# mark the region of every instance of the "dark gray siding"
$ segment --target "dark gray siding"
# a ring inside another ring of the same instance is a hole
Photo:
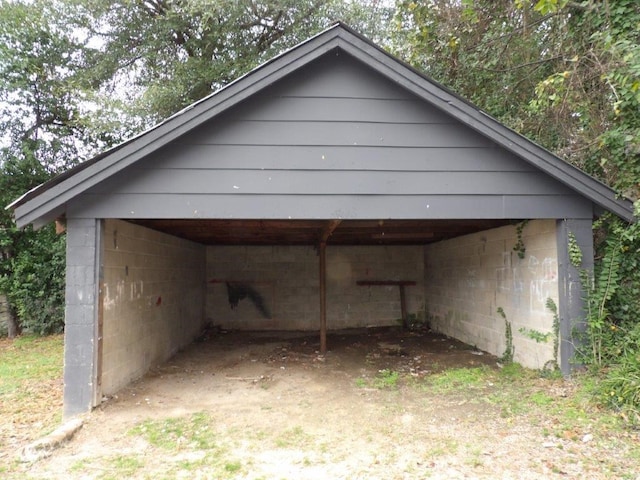
[[[102,258],[101,240],[103,227],[102,222],[91,219],[68,219],[67,225],[66,270],[65,350],[64,371],[64,416],[69,417],[88,411],[92,407],[99,403],[99,389],[96,381],[98,374],[98,306],[100,273]]]
[[[335,218],[592,218],[592,203],[494,143],[344,54],[331,53],[183,137],[177,141],[86,192],[69,206],[69,216],[128,218]]]
[[[559,300],[558,308],[560,317],[560,366],[563,373],[570,374],[573,367],[577,366],[576,347],[580,347],[586,338],[585,333],[586,325],[585,321],[586,313],[585,299],[586,295],[579,270],[572,264],[569,252],[570,236],[573,235],[574,239],[582,254],[582,262],[579,269],[589,272],[593,272],[594,264],[593,233],[591,220],[582,220],[569,219],[557,221],[558,274]]]

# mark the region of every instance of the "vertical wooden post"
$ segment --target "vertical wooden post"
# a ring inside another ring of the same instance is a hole
[[[338,219],[329,221],[320,234],[318,244],[319,262],[320,316],[320,348],[321,354],[325,354],[327,350],[327,330],[326,307],[326,247],[327,241],[334,231],[342,221]]]
[[[320,242],[319,247],[319,279],[320,301],[320,350],[321,354],[325,354],[327,350],[327,338],[326,299],[326,242]]]
[[[406,287],[402,284],[399,285],[400,295],[401,313],[403,329],[407,330],[409,327],[407,311],[406,305],[405,288]]]

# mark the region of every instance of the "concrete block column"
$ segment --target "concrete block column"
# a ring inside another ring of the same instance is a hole
[[[98,308],[101,265],[101,255],[102,221],[95,219],[81,219],[67,218],[66,273],[65,345],[64,360],[64,416],[69,417],[88,411],[97,404],[99,395],[98,386]]]
[[[586,327],[585,318],[586,314],[584,300],[584,289],[581,282],[579,269],[573,266],[569,254],[569,244],[571,234],[575,237],[576,242],[582,253],[582,264],[580,268],[592,273],[594,264],[592,221],[588,219],[565,219],[557,221],[558,280],[559,296],[558,310],[560,321],[560,352],[559,356],[561,371],[565,374],[569,374],[575,353],[575,344],[574,331],[584,331]]]

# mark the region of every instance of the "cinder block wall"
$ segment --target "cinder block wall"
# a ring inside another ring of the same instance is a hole
[[[528,223],[523,229],[522,238],[525,248],[525,255],[522,260],[514,249],[517,242],[516,226],[507,226],[425,246],[425,287],[426,307],[433,329],[498,356],[504,353],[506,346],[505,321],[496,311],[501,306],[512,325],[513,343],[515,347],[515,361],[530,368],[541,368],[549,360],[553,359],[552,338],[546,343],[537,343],[525,334],[518,331],[522,328],[546,333],[552,331],[553,315],[545,306],[549,297],[558,305],[558,285],[556,231],[556,220],[535,220]]]
[[[104,232],[104,272],[102,393],[110,395],[145,373],[150,367],[167,359],[179,349],[192,341],[202,327],[204,319],[205,247],[200,245],[119,220],[106,220]]]
[[[207,247],[207,318],[215,324],[231,329],[317,330],[319,326],[319,258],[314,248],[294,246],[253,247],[249,246]],[[413,280],[418,285],[406,287],[407,311],[414,314],[423,315],[424,296],[423,279],[423,247],[341,246],[327,245],[327,327],[331,329],[371,326],[395,325],[401,316],[399,287],[373,286],[356,286],[357,280]],[[265,318],[249,298],[242,299],[234,309],[230,306],[226,282],[250,287],[260,294],[271,318]]]

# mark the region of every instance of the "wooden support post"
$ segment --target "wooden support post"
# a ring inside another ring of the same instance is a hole
[[[328,239],[341,222],[341,220],[330,220],[320,234],[318,246],[319,260],[319,278],[320,300],[320,352],[324,355],[327,350],[327,330],[326,307],[326,245]]]
[[[399,285],[400,295],[401,315],[402,319],[403,329],[408,329],[409,327],[408,321],[406,304],[405,295],[405,287],[404,283]]]
[[[319,272],[320,304],[320,352],[324,355],[327,350],[327,340],[326,303],[326,242],[321,242],[319,245]]]

